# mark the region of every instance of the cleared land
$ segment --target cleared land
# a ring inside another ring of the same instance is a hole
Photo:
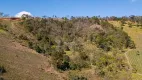
[[[6,80],[58,80],[56,79],[60,80],[62,78],[59,75],[53,68],[49,62],[50,62],[48,58],[39,54],[36,53],[36,52],[21,45],[10,38],[7,33],[1,30],[0,31],[0,65],[3,65],[5,67],[6,71],[7,72],[0,76]]]

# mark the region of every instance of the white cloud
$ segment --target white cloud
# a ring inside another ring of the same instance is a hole
[[[23,11],[20,12],[15,15],[15,17],[20,17],[24,14],[31,16],[33,15],[29,12]]]

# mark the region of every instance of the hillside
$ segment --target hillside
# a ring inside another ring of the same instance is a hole
[[[134,69],[136,69],[136,74],[133,74],[134,79],[141,80],[142,76],[142,68],[141,70],[142,66],[142,61],[141,63],[142,55],[142,47],[141,42],[142,44],[141,40],[142,42],[142,29],[140,27],[134,26],[131,28],[125,27],[124,30],[124,32],[125,30],[132,39],[135,43],[136,45],[136,49],[129,51],[129,53],[127,54],[129,57],[131,64]]]
[[[49,58],[39,54],[33,50],[21,45],[21,44],[16,42],[10,35],[10,34],[2,30],[0,30],[0,65],[3,65],[5,67],[6,71],[6,73],[2,74],[1,77],[5,79],[3,80],[45,80],[49,79],[54,80],[60,79],[62,80],[61,75],[56,71],[54,69],[51,64],[49,60]]]
[[[139,40],[135,39],[128,31],[129,27],[128,26],[121,28],[116,26],[122,23],[115,24],[115,19],[113,23],[108,21],[102,18],[102,19],[95,17],[87,18],[89,17],[73,17],[70,19],[64,18],[60,19],[48,18],[40,18],[24,17],[20,20],[0,20],[0,45],[1,43],[0,50],[0,64],[7,71],[0,76],[7,80],[49,80],[106,80],[129,80],[133,79],[133,75],[137,73],[133,73],[134,69],[131,63],[131,56],[128,56],[130,50],[139,50],[142,48],[138,44]]]
[[[128,56],[128,59],[130,63],[130,65],[132,68],[134,73],[132,75],[133,80],[141,80],[142,78],[142,68],[141,70],[142,66],[142,61],[141,63],[142,55],[141,57],[142,53],[142,47],[141,42],[142,44],[141,40],[142,42],[142,31],[141,27],[137,26],[136,27],[137,23],[133,24],[132,23],[132,27],[129,27],[129,26],[127,23],[124,27],[123,25],[123,30],[128,33],[128,34],[132,39],[136,45],[136,49],[134,49],[128,50],[127,54],[125,55]],[[120,27],[121,23],[118,21],[111,21],[110,24],[111,22],[114,26],[119,27]]]

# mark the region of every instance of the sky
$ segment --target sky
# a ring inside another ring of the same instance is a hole
[[[1,0],[0,3],[0,12],[2,12],[6,14],[9,14],[10,16],[14,16],[18,13],[22,11],[26,11],[31,13],[34,16],[42,16],[46,15],[47,16],[51,16],[55,15],[59,17],[68,16],[97,16],[99,15],[103,17],[106,16],[123,16],[138,15],[142,15],[142,0]]]

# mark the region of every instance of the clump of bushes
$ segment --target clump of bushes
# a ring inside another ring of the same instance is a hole
[[[69,80],[88,80],[86,77],[77,75],[70,75],[69,78]]]
[[[4,66],[0,65],[0,74],[2,74],[6,72],[6,68],[5,70]]]
[[[7,31],[9,30],[7,29],[8,27],[9,26],[0,22],[0,29]]]
[[[126,71],[128,66],[124,63],[123,59],[125,58],[119,59],[116,52],[115,56],[111,56],[107,54],[104,54],[108,51],[111,51],[115,49],[122,50],[125,48],[135,48],[135,44],[134,43],[128,35],[123,30],[119,28],[119,29],[115,27],[106,20],[100,19],[96,17],[88,18],[81,17],[77,18],[72,17],[71,19],[67,19],[59,21],[60,20],[55,20],[51,18],[38,18],[24,19],[22,23],[22,25],[20,21],[20,25],[24,26],[25,29],[27,33],[33,36],[33,38],[28,37],[28,39],[26,39],[26,33],[25,35],[21,35],[20,38],[27,41],[28,45],[28,47],[35,50],[39,53],[47,54],[52,58],[52,62],[56,69],[64,71],[67,70],[80,70],[83,68],[90,68],[92,65],[95,66],[95,70],[98,75],[104,78],[107,77],[112,77],[112,75],[116,76],[116,74],[121,74],[117,72]],[[83,47],[86,42],[94,45],[100,49],[96,49],[88,51]],[[82,76],[73,76],[69,79],[74,80],[86,80],[88,79]],[[75,57],[73,58],[64,51],[72,51],[73,53],[77,53],[79,54],[73,56]],[[90,28],[90,26],[96,24],[100,26],[98,29],[94,29]],[[90,52],[93,56],[93,58],[90,58]]]
[[[4,78],[0,77],[0,80],[4,80]]]
[[[95,43],[97,46],[97,47],[101,48],[105,51],[110,51],[113,49],[111,48],[116,48],[117,50],[117,48],[121,50],[121,49],[126,48],[131,48],[131,49],[135,48],[135,44],[134,43],[128,35],[128,34],[121,30],[122,29],[109,28],[110,31],[108,32],[101,32],[97,34],[95,33],[90,34],[90,41]]]
[[[131,28],[132,28],[132,23],[128,23],[128,27]]]

